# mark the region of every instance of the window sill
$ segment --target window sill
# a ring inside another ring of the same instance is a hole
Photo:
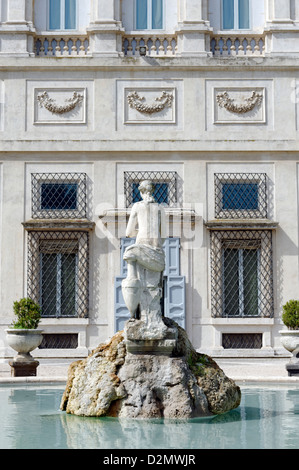
[[[262,229],[273,230],[277,229],[279,223],[271,220],[265,219],[216,219],[205,222],[205,226],[206,226],[208,230],[239,229],[237,228],[244,229],[253,229],[260,230]]]
[[[56,318],[44,317],[43,319],[42,317],[40,324],[40,328],[42,329],[47,326],[54,326],[60,328],[58,327],[65,326],[71,326],[73,331],[76,327],[80,328],[82,326],[87,326],[89,323],[89,318],[88,318],[66,317],[68,318],[62,317]]]
[[[211,324],[215,326],[228,326],[229,328],[233,326],[249,326],[251,325],[255,327],[260,326],[269,326],[274,325],[275,321],[274,318],[256,317],[247,317],[249,318],[244,317],[240,317],[236,318],[232,317],[223,317],[221,318],[212,318],[211,320]]]
[[[95,228],[95,223],[87,219],[39,219],[33,220],[33,219],[22,223],[24,229],[28,231],[43,230],[78,230],[91,231]]]

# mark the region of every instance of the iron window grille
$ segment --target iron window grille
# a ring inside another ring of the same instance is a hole
[[[222,345],[224,349],[262,349],[262,333],[223,333],[222,336]]]
[[[43,317],[88,317],[89,288],[89,233],[81,231],[74,231],[70,232],[66,231],[30,231],[28,235],[27,295],[40,304]]]
[[[263,317],[272,318],[274,313],[273,308],[273,285],[272,262],[272,232],[268,230],[220,230],[211,232],[211,297],[212,317]]]
[[[214,175],[215,193],[215,217],[232,219],[237,218],[267,218],[267,175],[263,173],[223,173]]]
[[[37,219],[75,219],[87,217],[87,175],[84,173],[32,173],[31,178],[32,202],[32,218]]]
[[[39,347],[39,349],[76,349],[78,346],[78,334],[69,333],[65,334],[57,333],[59,334],[49,333],[44,333],[42,342]]]
[[[151,180],[155,185],[154,197],[157,202],[166,206],[175,206],[177,202],[177,172],[173,171],[139,171],[133,172],[124,172],[124,190],[126,207],[131,207],[136,202],[138,202],[142,199],[138,187],[141,182],[145,180]]]

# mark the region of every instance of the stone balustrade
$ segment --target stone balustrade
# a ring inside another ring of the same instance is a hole
[[[263,56],[265,51],[265,39],[263,35],[253,35],[252,33],[247,36],[238,34],[231,34],[223,35],[225,34],[213,35],[211,36],[210,45],[210,50],[215,57],[242,56]]]
[[[173,35],[152,36],[136,35],[128,35],[124,36],[123,41],[123,52],[125,56],[140,56],[140,47],[145,46],[147,56],[172,56],[176,55],[177,51],[177,39],[175,34]]]
[[[34,48],[35,56],[44,57],[57,57],[61,56],[65,57],[84,56],[89,55],[89,40],[87,35],[73,36],[68,35],[58,36],[57,33],[53,36],[51,33],[47,33],[47,35],[35,37],[34,44]]]

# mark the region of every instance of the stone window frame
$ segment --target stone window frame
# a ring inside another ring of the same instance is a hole
[[[242,243],[246,248],[246,243],[250,244],[258,242],[260,246],[259,271],[259,315],[254,317],[244,316],[228,316],[228,318],[242,318],[245,322],[247,318],[274,318],[274,298],[273,287],[272,230],[262,230],[256,229],[252,230],[246,229],[240,230],[212,230],[210,234],[211,266],[211,314],[213,318],[227,318],[224,314],[223,267],[223,250],[224,244],[230,241],[236,241]]]

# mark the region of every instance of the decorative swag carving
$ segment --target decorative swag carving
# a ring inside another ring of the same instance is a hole
[[[63,114],[71,111],[81,104],[84,98],[80,93],[74,92],[72,98],[70,98],[65,100],[66,104],[62,105],[55,104],[55,100],[51,99],[46,91],[36,97],[38,101],[40,106],[43,107],[53,114]]]
[[[146,98],[140,96],[137,91],[132,91],[134,92],[129,93],[127,97],[128,103],[130,107],[135,109],[141,113],[148,114],[152,114],[157,113],[163,110],[168,107],[171,108],[173,101],[173,94],[165,91],[164,90],[161,95],[154,100],[158,103],[152,104],[148,104],[142,103]]]
[[[243,114],[253,110],[257,106],[261,104],[263,99],[263,95],[258,93],[255,90],[250,97],[245,99],[243,104],[236,104],[232,98],[230,98],[228,93],[224,92],[217,95],[216,99],[219,106],[226,109],[232,113]]]

